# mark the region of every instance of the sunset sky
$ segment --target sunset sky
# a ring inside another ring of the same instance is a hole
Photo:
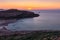
[[[11,8],[16,9],[25,9],[25,10],[38,9],[42,10],[49,9],[60,9],[60,0],[0,0],[0,9],[13,9]]]

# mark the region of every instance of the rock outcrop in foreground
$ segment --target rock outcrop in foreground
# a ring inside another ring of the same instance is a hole
[[[40,16],[38,14],[34,14],[34,12],[27,11],[14,9],[10,9],[8,10],[0,11],[0,18],[24,18],[35,17]]]
[[[0,40],[60,40],[60,31],[46,31],[48,30],[44,31],[46,30],[42,31],[43,30],[39,31],[38,30],[36,31],[14,31],[16,32],[8,31],[6,33],[6,30],[2,30],[4,31],[0,31]]]

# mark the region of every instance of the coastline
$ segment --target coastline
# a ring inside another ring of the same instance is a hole
[[[25,18],[29,18],[38,17],[39,15],[40,14],[36,14],[33,12],[28,11],[24,10],[12,9],[7,9],[9,10],[0,11],[0,19],[13,19],[17,18],[15,19]]]

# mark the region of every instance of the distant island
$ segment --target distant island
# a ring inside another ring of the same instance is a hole
[[[33,12],[23,10],[13,9],[8,9],[10,10],[6,10],[0,11],[0,18],[7,18],[5,19],[14,18],[27,18],[38,17],[39,15],[40,14],[36,14]]]

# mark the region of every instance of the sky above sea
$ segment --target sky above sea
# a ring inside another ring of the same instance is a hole
[[[43,10],[48,9],[60,9],[60,0],[0,0],[0,9],[26,9],[24,10],[28,9],[26,10],[38,9],[42,9],[40,10],[45,9]]]

